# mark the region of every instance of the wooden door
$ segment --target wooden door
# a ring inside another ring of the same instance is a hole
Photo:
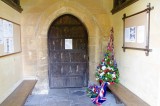
[[[48,36],[48,45],[49,73],[49,84],[50,88],[54,88],[73,87],[82,87],[87,86],[88,78],[88,37],[87,32],[85,27],[80,20],[73,16],[68,14],[66,14],[56,19],[51,25],[49,29]]]

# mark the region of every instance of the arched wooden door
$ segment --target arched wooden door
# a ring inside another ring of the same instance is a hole
[[[68,14],[64,14],[66,15],[61,16],[54,21],[51,25],[48,32],[48,56],[49,62],[49,84],[50,88],[54,88],[73,87],[82,87],[87,86],[88,80],[88,36],[86,28],[80,20],[74,16]]]

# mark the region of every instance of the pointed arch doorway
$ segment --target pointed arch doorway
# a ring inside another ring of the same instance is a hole
[[[49,83],[49,87],[52,88],[56,88],[75,87],[82,87],[87,86],[88,82],[88,56],[88,34],[86,28],[82,22],[77,18],[74,16],[69,14],[65,14],[57,18],[51,25],[48,32],[48,60],[49,64],[48,69]]]

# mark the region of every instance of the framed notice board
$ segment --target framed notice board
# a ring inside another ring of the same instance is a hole
[[[21,32],[20,25],[16,23],[10,21],[0,17],[0,57],[8,55],[17,53],[21,52]]]
[[[129,16],[126,16],[126,14],[124,14],[123,19],[122,17],[124,23],[123,30],[123,50],[124,52],[126,48],[127,49],[142,50],[145,51],[146,55],[148,56],[151,51],[151,49],[149,49],[150,30],[150,12],[153,8],[154,7],[150,7],[150,3],[148,6],[147,4],[147,8],[141,11],[136,13]]]

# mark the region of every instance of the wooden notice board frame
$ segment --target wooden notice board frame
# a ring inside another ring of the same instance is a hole
[[[0,57],[8,56],[9,55],[19,53],[22,51],[21,48],[21,29],[20,24],[18,24],[14,22],[8,20],[1,17],[0,18],[0,23],[1,21],[0,26],[0,35],[1,33],[0,38]],[[4,23],[10,23],[12,26],[12,31],[9,31],[13,33],[12,34],[11,36],[6,36],[5,34],[7,33],[4,33],[6,29],[5,28],[7,27],[2,27],[5,25],[2,23],[6,22]],[[9,50],[6,49],[10,48],[9,49]]]
[[[145,51],[147,57],[149,55],[149,51],[150,52],[153,50],[149,49],[150,30],[150,12],[153,8],[152,6],[151,8],[150,2],[147,6],[147,8],[141,11],[131,15],[127,16],[125,15],[127,14],[124,14],[122,19],[123,21],[123,48],[122,46],[124,53],[126,49],[140,50]]]

